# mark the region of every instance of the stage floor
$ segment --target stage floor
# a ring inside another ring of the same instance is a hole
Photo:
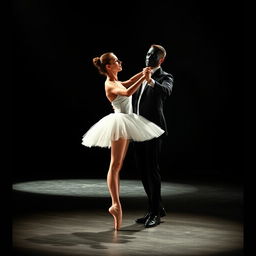
[[[243,197],[242,188],[223,184],[216,184],[169,182],[162,182],[163,201],[168,215],[162,219],[162,223],[156,227],[147,229],[140,225],[135,223],[135,219],[144,215],[146,207],[146,198],[140,182],[136,180],[121,180],[121,199],[123,207],[123,224],[121,230],[117,232],[113,230],[113,220],[111,215],[107,212],[110,202],[105,180],[95,179],[68,179],[66,180],[56,180],[34,181],[13,184],[14,203],[13,224],[13,246],[15,255],[33,255],[37,256],[50,255],[55,256],[102,255],[125,256],[149,255],[212,256],[243,255],[243,218],[242,213]]]

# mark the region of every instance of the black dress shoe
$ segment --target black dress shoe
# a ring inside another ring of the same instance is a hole
[[[145,224],[145,227],[148,228],[154,227],[160,224],[160,216],[158,215],[150,215],[150,216],[147,220]]]
[[[143,224],[145,224],[149,217],[150,217],[151,213],[149,211],[144,217],[136,219],[136,221],[135,219],[136,223]],[[167,215],[167,214],[164,208],[161,208],[160,211],[160,217],[163,217]]]
[[[144,217],[136,219],[135,221],[140,224],[145,224],[147,220],[150,216],[150,213],[147,213]]]

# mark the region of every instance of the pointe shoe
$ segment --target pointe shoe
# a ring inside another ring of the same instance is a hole
[[[112,205],[109,209],[109,213],[113,216],[114,220],[114,228],[115,230],[119,230],[121,226],[122,222],[122,210],[120,206],[120,208],[114,205]]]

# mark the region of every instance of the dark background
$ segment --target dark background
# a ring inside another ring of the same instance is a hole
[[[161,164],[162,179],[187,178],[216,180],[243,183],[243,65],[242,61],[243,47],[243,7],[236,2],[225,6],[215,1],[157,1],[153,4],[149,1],[90,2],[82,1],[42,1],[14,0],[12,5],[13,35],[13,47],[12,128],[12,181],[59,178],[106,178],[110,157],[110,149],[88,148],[81,145],[82,135],[98,120],[112,111],[111,106],[104,95],[104,77],[99,75],[92,64],[92,58],[108,51],[114,52],[123,62],[123,70],[119,75],[119,80],[126,80],[144,67],[145,54],[152,43],[160,44],[167,49],[167,58],[162,68],[174,76],[174,89],[165,106],[165,112],[170,134],[164,146]],[[138,178],[138,173],[134,166],[132,144],[129,149],[122,174],[122,178]]]

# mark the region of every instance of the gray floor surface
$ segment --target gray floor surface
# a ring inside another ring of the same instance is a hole
[[[163,200],[167,211],[167,216],[161,219],[162,223],[156,227],[147,229],[142,225],[136,224],[134,220],[144,215],[146,210],[146,198],[140,182],[136,180],[121,180],[121,199],[123,207],[123,224],[120,231],[113,231],[113,218],[107,211],[110,201],[105,180],[95,179],[90,180],[86,179],[68,180],[51,180],[17,183],[13,185],[14,202],[13,223],[12,228],[13,250],[15,254],[23,256],[27,255],[44,256],[50,255],[59,256],[111,255],[116,256],[158,255],[197,256],[231,256],[243,255],[243,192],[241,187],[224,184],[217,184],[170,182],[163,182],[162,189]]]

